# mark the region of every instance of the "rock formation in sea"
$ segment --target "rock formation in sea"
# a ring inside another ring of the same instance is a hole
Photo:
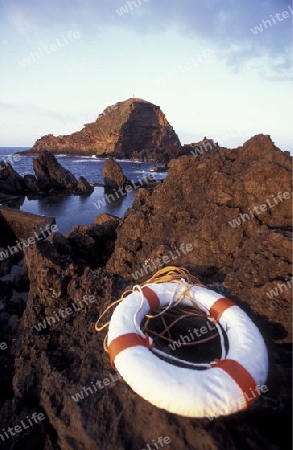
[[[50,192],[63,191],[72,192],[78,195],[89,194],[94,191],[94,187],[83,177],[80,177],[78,181],[73,174],[59,163],[54,155],[47,151],[41,151],[33,161],[33,168],[36,176],[29,174],[22,177],[15,171],[8,162],[0,172],[0,199],[4,200],[8,198],[12,195],[16,196],[35,195],[44,194]]]
[[[25,189],[25,184],[24,180],[12,167],[10,163],[6,163],[1,166],[0,173],[0,192],[4,194],[11,195],[15,195],[22,194]]]
[[[106,190],[112,190],[120,188],[124,189],[128,182],[127,178],[123,173],[122,169],[119,163],[118,163],[111,157],[105,161],[103,172],[104,184]]]
[[[73,174],[68,170],[62,167],[53,154],[47,151],[41,151],[37,158],[33,159],[33,168],[35,173],[41,190],[47,191],[51,189],[57,189],[74,190],[78,184],[77,180]]]
[[[86,124],[82,130],[69,135],[60,136],[46,135],[37,140],[33,147],[24,153],[36,153],[45,149],[56,154],[89,155],[95,155],[103,157],[110,156],[119,159],[128,159],[144,161],[152,161],[165,162],[180,155],[181,145],[178,137],[173,128],[168,122],[160,107],[141,99],[131,98],[107,108],[93,123]]]
[[[139,189],[133,206],[122,220],[103,213],[90,227],[76,227],[65,236],[57,233],[45,241],[25,249],[25,265],[30,287],[27,302],[19,306],[17,317],[12,320],[12,306],[9,302],[9,289],[4,286],[0,293],[4,307],[0,312],[12,326],[5,329],[8,345],[5,361],[9,368],[0,400],[1,430],[17,424],[17,420],[37,412],[45,414],[45,420],[40,424],[9,438],[2,448],[30,448],[32,441],[36,449],[53,450],[123,450],[145,448],[160,436],[169,436],[174,450],[285,449],[291,437],[291,346],[292,337],[290,281],[292,274],[292,197],[291,156],[276,147],[269,136],[259,135],[252,138],[241,147],[231,150],[220,148],[214,153],[204,152],[200,157],[184,156],[171,162],[169,172],[164,182],[153,189]],[[164,256],[169,259],[168,265],[183,266],[210,288],[231,299],[243,308],[262,333],[269,351],[269,376],[266,383],[267,389],[252,406],[231,416],[214,419],[189,419],[158,409],[141,398],[115,373],[103,348],[104,332],[97,333],[93,325],[104,309],[119,297],[125,288],[141,283],[166,264]],[[193,250],[186,251],[188,243]]]
[[[94,190],[94,186],[87,181],[83,176],[80,176],[78,180],[78,184],[76,188],[74,189],[74,193],[78,195],[86,195],[91,194]]]

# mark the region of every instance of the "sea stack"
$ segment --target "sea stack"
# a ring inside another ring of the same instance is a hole
[[[105,161],[103,173],[104,181],[104,185],[106,190],[112,190],[120,188],[124,189],[127,184],[127,179],[125,175],[123,173],[121,166],[111,157]]]
[[[93,123],[86,124],[82,130],[69,135],[54,136],[50,134],[38,139],[32,148],[24,153],[29,154],[35,154],[43,150],[47,150],[55,154],[88,155],[96,155],[102,157],[111,156],[115,158],[144,161],[167,162],[179,156],[182,148],[178,137],[159,106],[138,98],[132,98],[106,108]]]

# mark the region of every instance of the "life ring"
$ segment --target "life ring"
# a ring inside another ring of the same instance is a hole
[[[124,380],[136,393],[155,406],[185,417],[216,417],[233,413],[246,408],[260,395],[260,389],[266,381],[268,372],[268,358],[266,346],[260,332],[244,311],[230,300],[213,291],[201,286],[195,286],[183,281],[181,282],[152,283],[142,286],[135,286],[133,292],[125,298],[116,308],[110,320],[107,341],[108,352],[112,366],[116,368]],[[187,296],[182,299],[181,304],[191,306],[193,301],[206,313],[213,324],[221,324],[226,333],[229,345],[227,355],[223,349],[222,359],[211,362],[202,371],[192,367],[179,367],[156,356],[151,338],[142,333],[140,325],[144,317],[150,310],[174,305],[187,286],[191,300]]]

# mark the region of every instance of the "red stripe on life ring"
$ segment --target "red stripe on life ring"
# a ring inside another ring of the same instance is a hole
[[[258,391],[256,382],[249,372],[239,363],[236,360],[215,360],[215,364],[212,365],[211,368],[219,368],[225,371],[235,382],[239,387],[243,393],[243,397],[246,402],[246,408],[254,402],[260,395]]]
[[[147,286],[142,287],[143,296],[148,300],[149,306],[151,310],[155,310],[160,308],[160,300],[156,293],[152,289]]]
[[[210,310],[210,316],[215,320],[213,321],[218,322],[225,311],[232,306],[235,306],[236,304],[228,298],[220,298],[213,304]]]
[[[126,349],[130,347],[139,346],[143,346],[148,348],[152,348],[154,346],[149,344],[149,339],[147,335],[143,338],[139,335],[135,333],[126,333],[128,334],[121,335],[114,339],[110,344],[108,348],[108,353],[110,358],[111,366],[115,369],[114,361],[116,356],[121,352]]]

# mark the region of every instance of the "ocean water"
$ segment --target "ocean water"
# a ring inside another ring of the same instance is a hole
[[[62,234],[67,233],[74,225],[88,225],[94,222],[94,218],[98,215],[105,212],[119,217],[123,217],[127,209],[131,207],[135,196],[135,191],[129,193],[125,196],[118,199],[106,201],[103,187],[96,187],[91,196],[80,196],[60,194],[56,196],[47,196],[43,198],[35,200],[29,199],[25,197],[19,200],[17,207],[21,210],[41,215],[46,215],[55,217],[58,229]],[[103,168],[105,160],[92,156],[77,157],[62,155],[58,155],[57,158],[61,165],[72,172],[77,178],[82,175],[91,183],[103,183]],[[33,156],[21,156],[13,157],[16,153],[27,149],[27,147],[0,147],[0,160],[9,161],[17,172],[22,176],[26,174],[34,174],[32,162]],[[136,182],[151,174],[154,179],[165,179],[166,173],[156,173],[149,171],[155,163],[146,163],[123,160],[117,160],[121,166],[127,178]],[[105,205],[100,204],[98,200],[105,201]],[[99,208],[95,207],[95,203],[99,204]]]

